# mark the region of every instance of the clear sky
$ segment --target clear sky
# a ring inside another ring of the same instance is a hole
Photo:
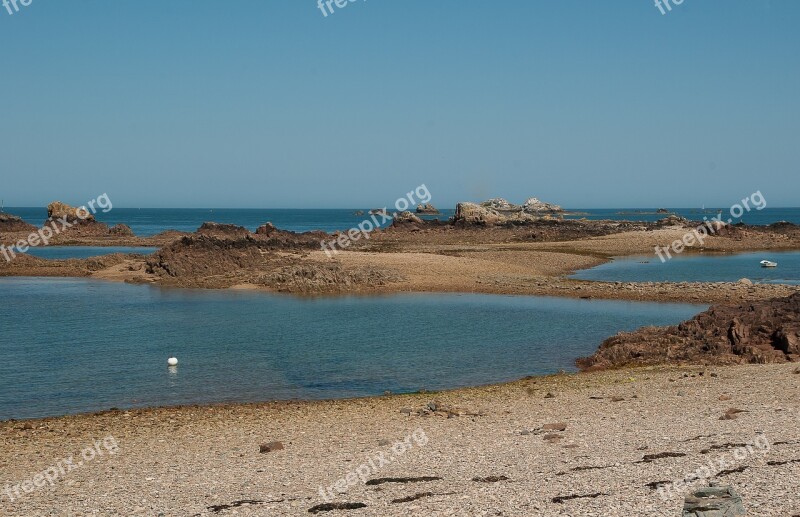
[[[0,195],[8,206],[40,206],[57,199],[80,205],[106,191],[118,207],[207,207],[280,208],[384,206],[423,182],[431,190],[434,205],[450,208],[458,201],[500,196],[518,202],[532,196],[571,207],[727,206],[760,189],[771,206],[800,206],[800,0],[685,0],[663,16],[651,0],[356,0],[324,17],[315,0],[34,0],[12,15],[0,6]]]

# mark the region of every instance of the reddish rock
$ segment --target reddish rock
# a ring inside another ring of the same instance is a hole
[[[709,364],[780,363],[800,361],[800,292],[787,297],[753,302],[740,305],[716,305],[692,319],[676,326],[666,327],[646,327],[630,333],[621,333],[604,341],[595,354],[590,357],[580,359],[575,363],[583,370],[594,370],[614,367],[665,364]]]

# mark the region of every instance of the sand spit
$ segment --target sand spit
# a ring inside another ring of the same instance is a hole
[[[800,377],[794,364],[727,367],[653,368],[531,378],[509,384],[444,392],[341,401],[284,403],[136,410],[0,424],[2,482],[13,485],[31,479],[66,457],[82,461],[81,450],[109,436],[119,445],[116,453],[99,455],[11,502],[5,492],[0,502],[1,514],[30,517],[91,515],[148,516],[295,516],[317,514],[343,516],[471,515],[607,517],[637,515],[673,517],[679,514],[684,492],[667,485],[711,464],[713,479],[737,489],[751,515],[785,517],[800,514],[797,480],[800,476]],[[331,497],[329,489],[338,483],[344,493]]]
[[[299,294],[321,294],[413,292],[470,292],[504,294],[548,295],[587,298],[708,303],[757,300],[786,296],[798,291],[797,286],[726,283],[682,283],[654,282],[634,283],[578,281],[566,278],[569,273],[605,262],[613,256],[643,254],[657,260],[652,248],[669,244],[685,235],[692,224],[669,219],[660,223],[542,219],[532,222],[500,226],[460,225],[434,221],[422,223],[399,222],[392,228],[376,231],[331,256],[321,251],[320,242],[335,237],[319,232],[293,233],[265,224],[253,233],[242,227],[207,223],[192,235],[169,233],[148,239],[102,236],[103,245],[158,245],[163,248],[151,257],[128,257],[116,260],[105,268],[97,268],[97,259],[64,261],[0,260],[0,276],[89,276],[100,279],[183,287],[256,289]],[[728,227],[706,240],[704,248],[691,247],[684,253],[726,253],[759,250],[800,250],[800,227],[788,223],[759,227]],[[98,244],[99,236],[72,238],[75,244]]]

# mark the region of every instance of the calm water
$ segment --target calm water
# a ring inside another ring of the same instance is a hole
[[[130,226],[137,236],[150,236],[169,229],[191,232],[196,230],[203,222],[209,221],[241,225],[252,231],[269,220],[281,229],[297,231],[321,230],[331,232],[352,228],[369,215],[355,215],[356,209],[145,209],[115,208],[107,213],[97,212],[97,219],[110,225],[121,223]],[[665,214],[655,214],[655,209],[646,210],[636,209],[569,209],[586,214],[574,218],[651,221],[663,218]],[[766,208],[745,214],[741,220],[749,224],[765,225],[784,220],[800,224],[800,208]],[[40,226],[46,218],[46,208],[6,208],[7,212],[20,216],[28,222]],[[714,209],[701,210],[685,208],[669,210],[693,220],[714,217],[718,211]],[[437,218],[446,220],[453,215],[454,209],[443,209],[440,216],[421,216],[425,218]],[[369,209],[361,209],[367,214]]]
[[[97,212],[96,219],[109,225],[126,224],[139,236],[151,236],[166,230],[193,232],[204,222],[210,221],[243,226],[253,231],[266,222],[271,222],[280,229],[300,232],[315,230],[330,232],[350,229],[369,217],[368,209],[362,209],[364,215],[356,215],[357,209],[143,209],[115,208],[107,213]],[[26,221],[37,226],[41,225],[48,215],[45,208],[6,208],[7,212],[20,216]],[[453,215],[454,210],[442,210],[443,214],[438,216],[419,216],[426,219],[442,218],[446,220]],[[381,216],[376,216],[378,222],[382,221]]]
[[[572,368],[575,357],[591,354],[602,340],[618,331],[679,322],[703,310],[703,306],[512,296],[423,294],[374,297],[304,298],[248,292],[167,289],[77,279],[0,278],[0,351],[0,420],[91,411],[108,408],[297,398],[312,399],[363,396],[383,393],[441,389],[511,380],[530,374],[544,374]],[[170,355],[178,356],[181,364],[171,371],[165,364]]]
[[[51,259],[81,259],[98,256],[116,253],[131,254],[131,253],[147,255],[155,252],[159,248],[149,247],[104,247],[82,246],[42,246],[30,248],[26,254],[42,258]]]
[[[590,269],[577,272],[572,278],[587,280],[632,282],[665,281],[673,282],[692,281],[718,282],[723,281],[736,281],[742,278],[747,278],[757,283],[769,283],[800,284],[800,252],[759,252],[733,255],[677,255],[663,263],[656,255],[632,257],[616,258],[611,262]],[[778,268],[762,268],[758,262],[767,259],[778,263]]]

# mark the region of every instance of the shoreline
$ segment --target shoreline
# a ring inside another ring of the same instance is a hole
[[[800,411],[800,375],[792,373],[797,365],[776,364],[727,367],[667,366],[530,377],[513,382],[441,392],[327,401],[274,402],[142,409],[0,423],[0,461],[7,481],[17,483],[43,470],[57,458],[73,455],[100,438],[112,436],[120,449],[12,502],[0,501],[12,514],[37,516],[85,505],[124,515],[204,516],[237,514],[242,515],[308,515],[308,509],[325,502],[320,492],[382,453],[394,460],[371,471],[364,478],[431,477],[431,481],[415,483],[351,484],[333,499],[367,505],[341,515],[477,515],[492,510],[508,515],[675,515],[683,501],[678,490],[665,500],[647,484],[681,478],[709,460],[728,456],[733,473],[714,472],[742,493],[747,508],[758,508],[757,515],[781,517],[799,512],[800,502],[790,496],[800,465],[789,460],[800,457],[800,429],[795,425]],[[731,444],[752,442],[759,435],[770,442],[769,454],[733,461]],[[427,439],[393,455],[395,445],[419,429]],[[731,406],[745,410],[735,420],[719,420]],[[674,452],[674,456],[642,463],[643,456]],[[276,451],[259,453],[260,444],[281,442]],[[178,481],[185,489],[160,496]],[[432,495],[398,503],[423,491]],[[784,394],[769,388],[782,385]]]

